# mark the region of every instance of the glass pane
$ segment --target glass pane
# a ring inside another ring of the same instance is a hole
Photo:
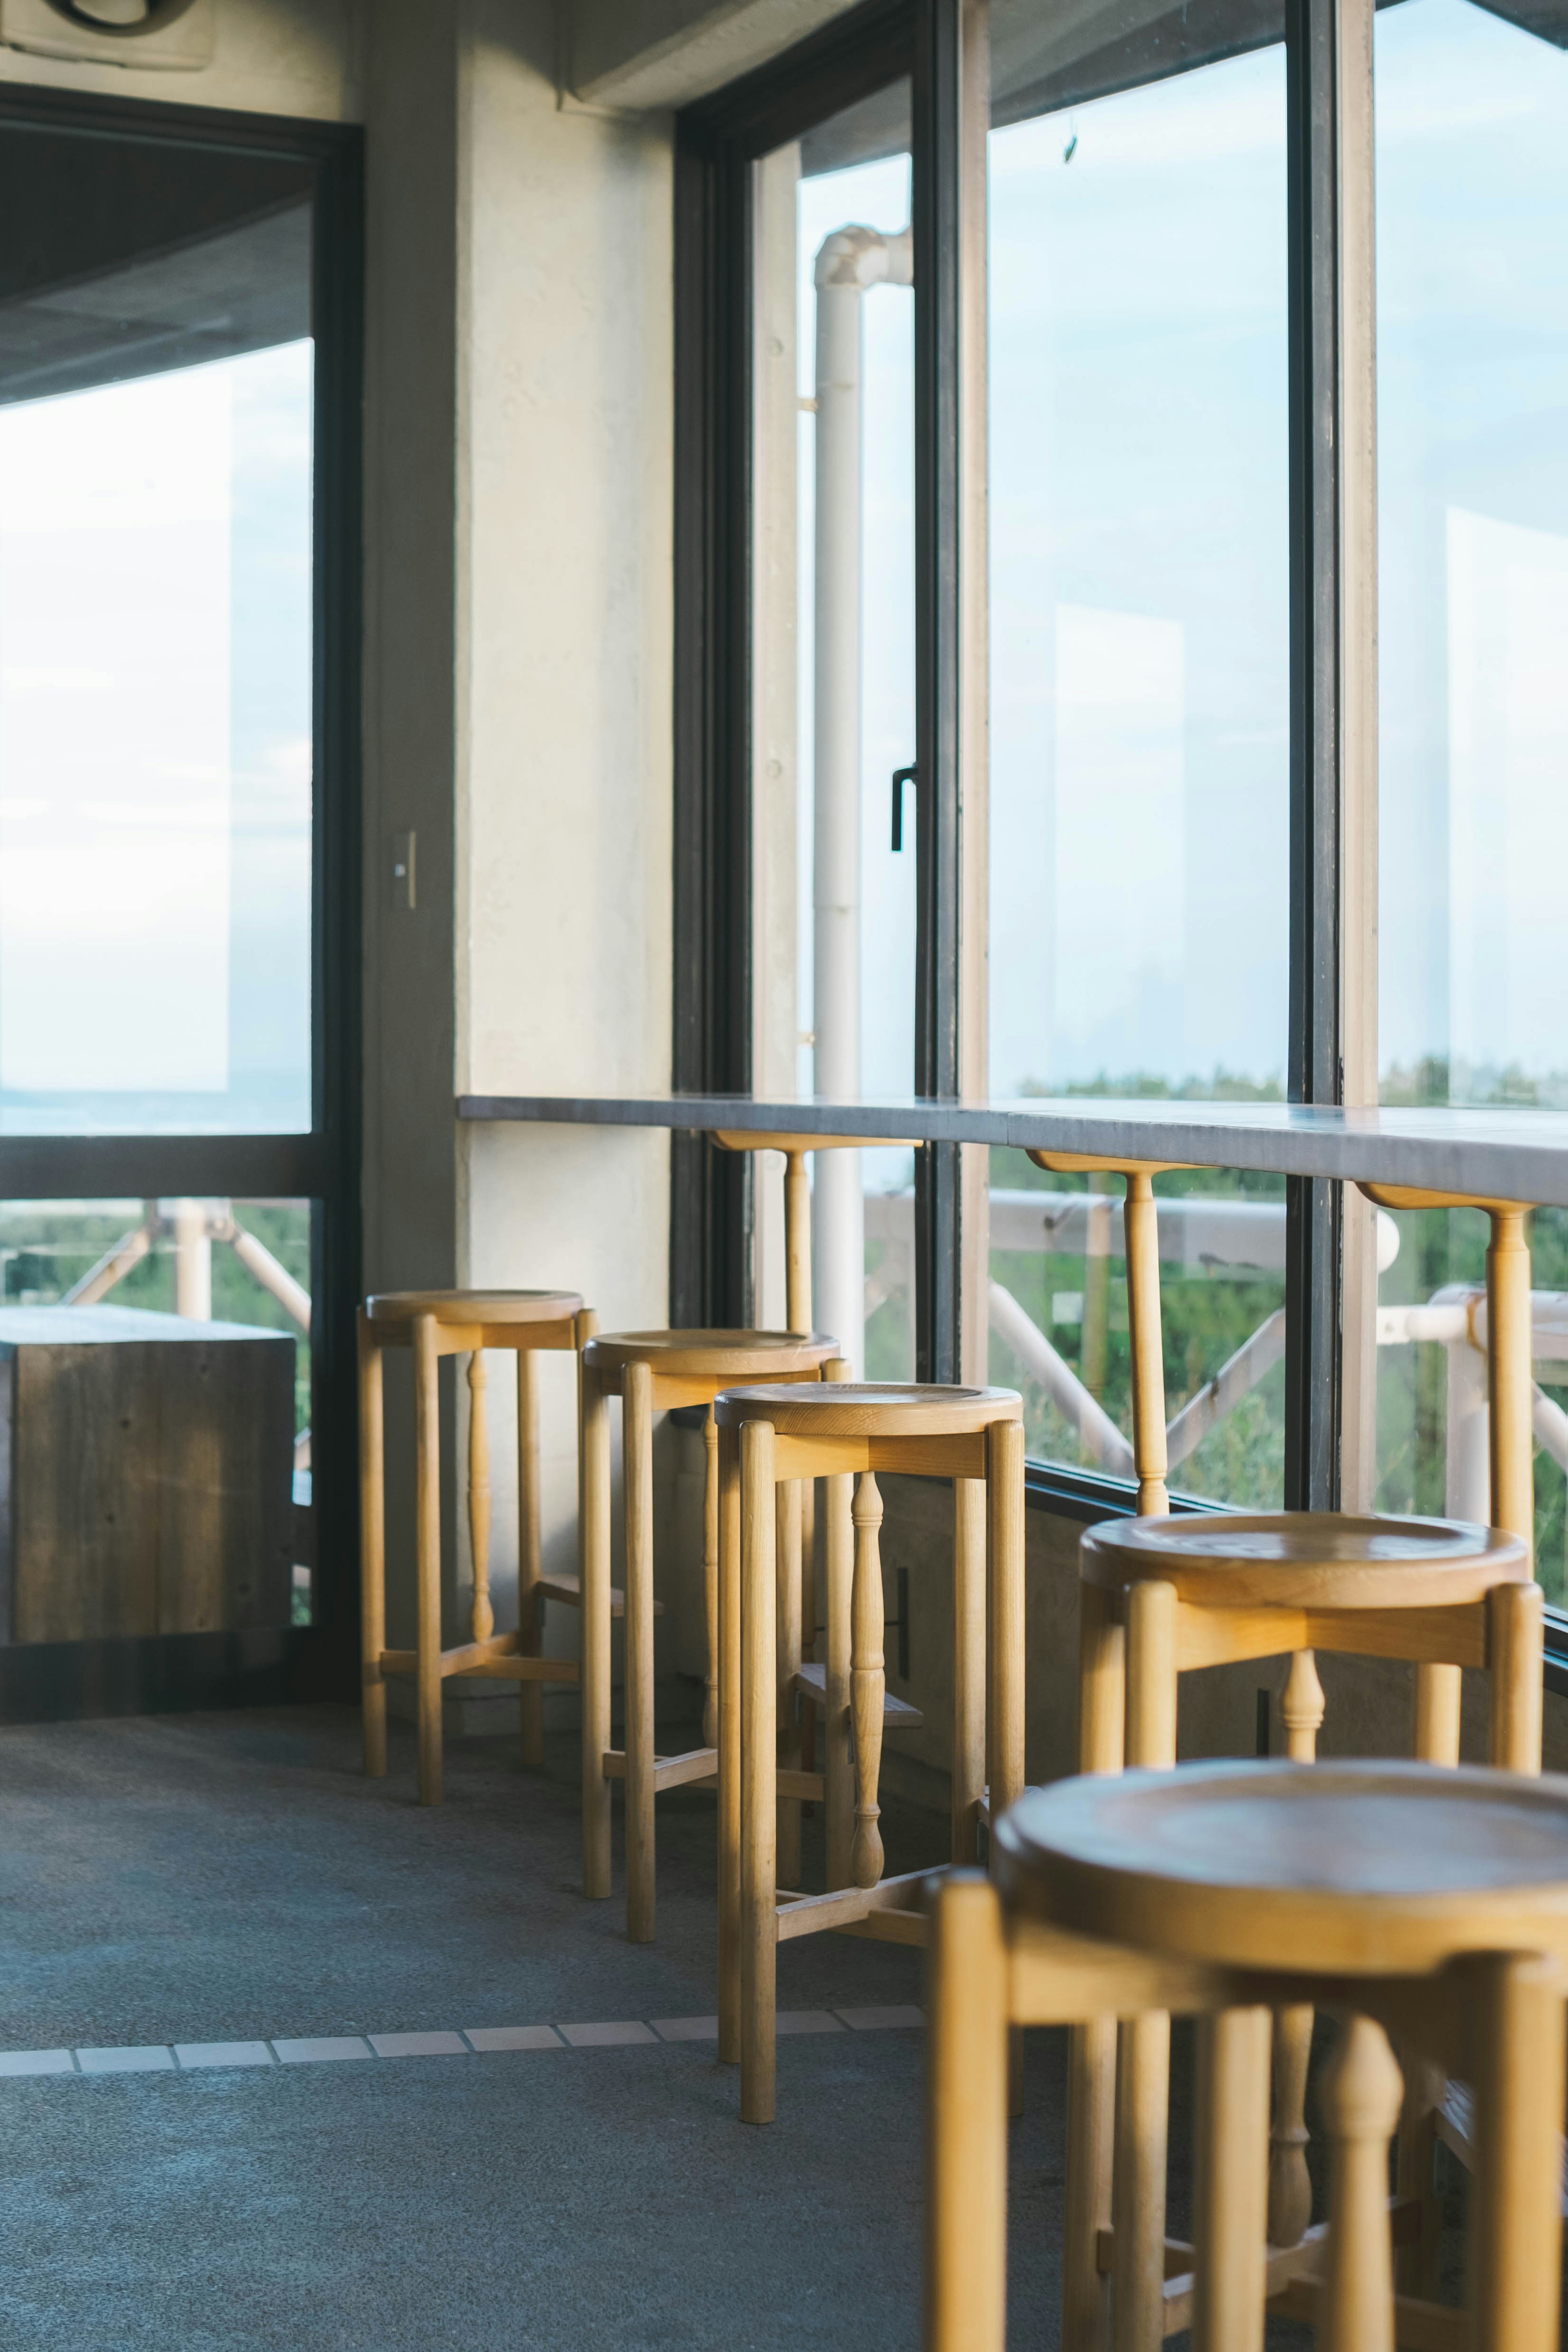
[[[1284,1447],[1285,1204],[1283,1179],[1235,1171],[1192,1170],[1155,1178],[1170,1489],[1224,1503],[1270,1508],[1282,1503]],[[1121,1179],[1048,1174],[1019,1151],[996,1150],[990,1155],[990,1378],[1024,1393],[1027,1449],[1030,1454],[1130,1479],[1133,1472],[1131,1361]]]
[[[310,1622],[315,1543],[311,1480],[310,1202],[177,1199],[0,1203],[0,1352],[5,1429],[0,1438],[0,1524],[10,1527],[9,1576],[0,1642],[20,1643],[246,1629]]]
[[[893,848],[893,772],[914,761],[914,351],[908,86],[901,82],[811,131],[758,165],[756,717],[759,918],[755,1063],[758,1087],[847,1100],[911,1093],[914,1085],[915,809],[909,790],[901,850]],[[813,1160],[814,1315],[855,1364],[891,1378],[913,1372],[905,1252],[901,1292],[888,1294],[899,1251],[881,1231],[900,1211],[865,1207],[911,1182],[908,1152],[828,1151]]]
[[[1484,9],[1466,0],[1407,0],[1377,15],[1375,30],[1380,551],[1380,1043],[1385,1100],[1568,1103],[1568,1056],[1559,1012],[1568,983],[1568,940],[1559,879],[1568,857],[1568,0],[1506,0]]]
[[[0,1128],[11,1132],[303,1131],[311,1126],[312,370],[308,175],[301,166],[6,129],[0,131],[0,191],[8,227],[0,299]]]
[[[1568,988],[1568,938],[1558,880],[1568,860],[1568,0],[1481,8],[1466,0],[1410,0],[1376,16],[1380,594],[1380,1060],[1384,1101],[1568,1105],[1568,1059],[1559,1011]],[[1381,1273],[1378,1328],[1379,1496],[1386,1507],[1490,1518],[1483,1360],[1469,1319],[1483,1287],[1488,1221],[1475,1210],[1400,1214],[1397,1255]],[[1536,1530],[1539,1577],[1552,1601],[1563,1601],[1567,1351],[1556,1328],[1568,1276],[1568,1217],[1545,1210],[1531,1219],[1537,1387]]]
[[[1103,1092],[1277,1097],[1284,1074],[1287,1000],[1289,722],[1288,384],[1285,71],[1281,18],[1231,0],[1113,25],[1039,7],[998,27],[994,60],[990,184],[991,1094]]]

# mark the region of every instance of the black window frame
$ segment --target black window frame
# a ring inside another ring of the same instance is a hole
[[[312,1480],[316,1543],[312,1624],[303,1627],[0,1647],[0,1723],[348,1697],[357,1685],[359,1574],[355,1318],[361,1287],[361,718],[364,245],[363,133],[358,126],[14,85],[0,86],[0,131],[9,125],[279,158],[306,165],[314,173],[312,278],[314,365],[313,567],[312,1118],[308,1134],[0,1137],[0,1198],[20,1200],[119,1195],[294,1198],[312,1200]]]

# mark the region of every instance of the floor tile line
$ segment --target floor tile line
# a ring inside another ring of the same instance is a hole
[[[400,2032],[133,2045],[96,2045],[0,2053],[0,2080],[34,2080],[49,2074],[97,2079],[123,2074],[261,2070],[360,2060],[392,2062],[423,2056],[483,2056],[549,2050],[660,2046],[716,2040],[717,2019],[709,2014],[686,2017]],[[915,2005],[877,2005],[777,2012],[779,2037],[915,2028],[924,2023],[924,2011]]]

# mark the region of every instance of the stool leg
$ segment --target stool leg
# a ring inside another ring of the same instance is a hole
[[[1500,1769],[1530,1776],[1540,1773],[1542,1757],[1543,1669],[1543,1596],[1540,1586],[1531,1583],[1495,1587],[1488,1595],[1490,1715],[1490,1762]]]
[[[993,1423],[988,1434],[988,1497],[990,1525],[990,1616],[992,1649],[990,1685],[996,1719],[990,1745],[992,1820],[996,1819],[1021,1796],[1025,1783],[1025,1666],[1026,1624],[1023,1485],[1024,1433],[1021,1420]]]
[[[518,1563],[518,1654],[538,1657],[542,1647],[538,1589],[541,1573],[538,1426],[537,1357],[531,1349],[516,1352],[517,1423]],[[544,1765],[543,1693],[540,1684],[522,1680],[518,1685],[522,1761],[526,1767],[539,1769]]]
[[[784,1202],[788,1328],[791,1333],[808,1335],[812,1331],[810,1198],[804,1151],[791,1151],[785,1154]]]
[[[801,1661],[801,1481],[783,1481],[776,1487],[776,1542],[778,1630],[777,1673],[778,1758],[785,1768],[799,1768],[800,1752],[794,1678]],[[784,1796],[778,1800],[778,1874],[781,1885],[799,1891],[801,1878],[801,1805],[800,1798]]]
[[[1533,1470],[1531,1265],[1522,1207],[1491,1211],[1491,1238],[1487,1255],[1489,1429],[1492,1524],[1521,1537],[1533,1557]]]
[[[1167,1457],[1156,1207],[1148,1173],[1134,1171],[1127,1174],[1124,1220],[1131,1351],[1134,1465],[1138,1481],[1137,1511],[1140,1516],[1165,1516],[1170,1511],[1166,1486]]]
[[[1153,2013],[1126,2021],[1120,2026],[1113,2177],[1113,2352],[1158,2352],[1163,2340],[1166,2182],[1168,2117],[1170,2029],[1168,2015]],[[1130,1587],[1127,1604],[1127,1761],[1130,1766],[1170,1767],[1176,1761],[1176,1589],[1153,1580]]]
[[[652,1411],[652,1372],[647,1363],[632,1363],[623,1374],[622,1427],[626,1570],[624,1602],[624,1735],[627,1927],[629,1941],[652,1942],[655,1933],[654,1706]]]
[[[719,2056],[722,2063],[737,2063],[741,2055],[741,1827],[742,1823],[741,1623],[740,1594],[742,1533],[740,1464],[737,1432],[727,1427],[718,1431],[719,1525],[717,1745],[718,1748],[718,1950]]]
[[[489,1591],[489,1548],[492,1502],[487,1421],[487,1370],[483,1351],[476,1349],[470,1355],[467,1375],[469,1398],[468,1511],[473,1585],[471,1632],[474,1642],[488,1641],[494,1633],[495,1616]]]
[[[385,1646],[385,1539],[382,1351],[371,1341],[367,1318],[360,1311],[358,1338],[361,1549],[361,1663],[363,1769],[368,1777],[384,1777],[387,1763],[386,1691],[381,1662]]]
[[[704,1586],[706,1653],[702,1743],[710,1748],[717,1747],[719,1616],[719,1504],[718,1435],[714,1408],[710,1401],[705,1425],[704,1550]]]
[[[852,1475],[828,1476],[822,1481],[826,1526],[826,1634],[825,1703],[821,1726],[826,1817],[826,1888],[831,1892],[853,1885],[852,1858],[854,1829],[854,1770],[851,1720],[851,1678],[853,1572]]]
[[[1562,2222],[1561,2192],[1564,2062],[1564,2008],[1562,1986],[1552,1961],[1534,1956],[1488,1955],[1464,1964],[1474,1993],[1477,2159],[1471,2227],[1470,2341],[1481,2352],[1555,2352],[1558,2337]]]
[[[775,2111],[777,1909],[776,1845],[777,1801],[776,1603],[774,1433],[770,1423],[750,1421],[741,1430],[742,1591],[741,1595],[742,1885],[741,1983],[742,1991],[741,2120],[758,2124],[772,2122]]]
[[[1099,2234],[1111,2227],[1117,2025],[1113,2018],[1099,2018],[1071,2029],[1069,2035],[1066,2201],[1063,2263],[1062,2352],[1098,2352],[1105,2339],[1106,2290],[1098,2264]],[[1111,1596],[1086,1583],[1080,1583],[1079,1769],[1087,1773],[1122,1770],[1125,1740],[1125,1635]]]
[[[954,1555],[954,1713],[952,1755],[952,1859],[955,1866],[973,1866],[978,1859],[980,1801],[984,1792],[986,1671],[986,1488],[983,1481],[961,1477],[953,1482],[955,1519]]]
[[[583,1877],[585,1897],[605,1900],[611,1894],[611,1792],[602,1762],[611,1743],[611,1482],[609,1403],[600,1375],[585,1364],[580,1372],[580,1580]]]
[[[1298,2244],[1311,2224],[1312,2189],[1306,2157],[1309,2136],[1305,2123],[1305,2100],[1314,2016],[1311,2004],[1297,2004],[1275,2011],[1273,2042],[1273,2108],[1270,2141],[1267,2232],[1270,2244],[1283,2246]],[[1289,1758],[1296,1762],[1315,1760],[1317,1734],[1324,1716],[1324,1696],[1312,1651],[1293,1655],[1281,1704]]]
[[[437,1327],[434,1315],[419,1315],[413,1321],[413,1344],[416,1422],[416,1506],[418,1798],[422,1805],[434,1805],[442,1801],[441,1554]]]
[[[1392,2253],[1387,2190],[1387,2147],[1397,2119],[1403,2085],[1383,2027],[1363,2016],[1347,2017],[1322,2087],[1323,2112],[1332,2144],[1327,2260],[1317,2320],[1317,2342],[1322,2352],[1395,2352]],[[1497,2352],[1505,2338],[1488,2336],[1485,2342]],[[1511,2352],[1523,2352],[1523,2347],[1508,2339]]]
[[[928,1972],[929,2019],[926,2074],[927,2222],[925,2237],[925,2352],[1005,2352],[1007,2229],[1007,1955],[998,1898],[983,1877],[966,1872],[945,1880],[935,1900]]]
[[[855,1772],[855,1813],[851,1861],[852,1885],[866,1888],[877,1885],[883,1873],[883,1853],[878,1798],[885,1694],[883,1643],[884,1608],[879,1539],[883,1509],[873,1473],[860,1474],[853,1504],[854,1551],[851,1688]]]
[[[801,1513],[801,1654],[804,1662],[816,1663],[819,1598],[816,1539],[816,1481],[809,1478],[800,1482]],[[800,1768],[810,1772],[817,1769],[817,1708],[802,1693],[800,1706]]]
[[[1268,2134],[1270,2011],[1256,2008],[1228,2011],[1198,2020],[1194,2316],[1193,2352],[1261,2352],[1264,2341],[1266,2171],[1260,2160]]]
[[[1462,1685],[1461,1668],[1445,1663],[1423,1663],[1416,1665],[1416,1703],[1415,1752],[1416,1759],[1442,1766],[1457,1766],[1459,1760]]]

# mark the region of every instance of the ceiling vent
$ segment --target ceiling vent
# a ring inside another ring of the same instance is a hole
[[[212,63],[214,41],[214,0],[0,0],[0,43],[26,52],[74,61],[153,70],[197,71]]]

